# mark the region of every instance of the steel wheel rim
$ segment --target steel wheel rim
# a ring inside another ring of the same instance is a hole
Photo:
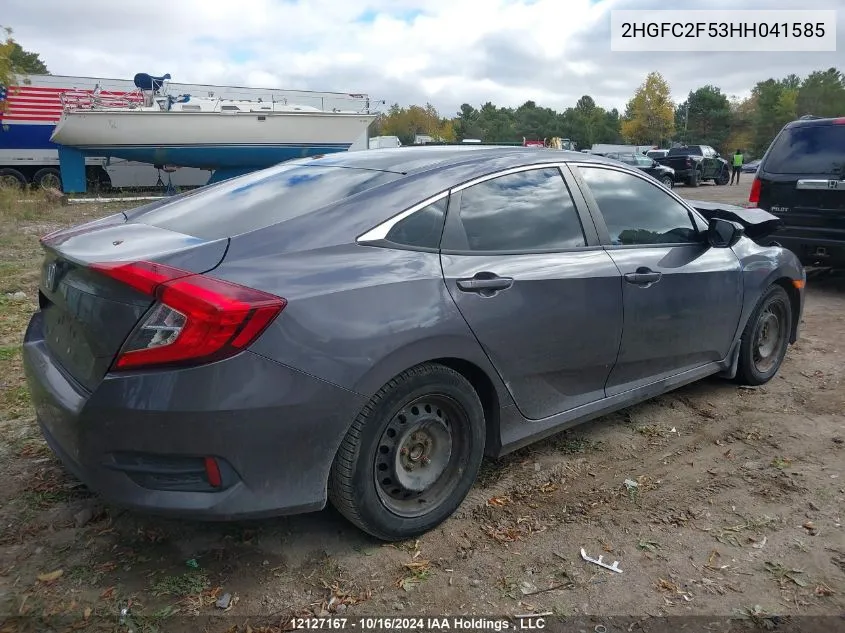
[[[664,177],[661,181],[667,188],[671,188],[673,181],[670,177],[666,176],[668,177]]]
[[[11,175],[0,176],[0,189],[20,189],[21,185],[20,181],[15,177]]]
[[[381,503],[392,513],[405,518],[414,518],[427,514],[440,505],[448,498],[460,481],[460,475],[468,457],[469,441],[469,425],[468,416],[463,407],[451,397],[438,394],[427,394],[408,402],[390,419],[379,440],[374,460],[374,476],[376,489]]]
[[[41,188],[46,190],[49,189],[54,189],[61,190],[61,184],[60,177],[55,174],[51,173],[46,175],[41,179],[40,184]]]
[[[753,342],[753,361],[756,369],[763,374],[769,373],[776,365],[780,356],[786,336],[786,308],[781,301],[775,301],[766,306],[757,319]]]

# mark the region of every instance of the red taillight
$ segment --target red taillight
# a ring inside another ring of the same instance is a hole
[[[841,117],[833,120],[833,123],[836,124],[845,124],[845,117]]]
[[[751,190],[750,190],[748,207],[757,207],[760,197],[761,183],[759,178],[755,178],[752,184]]]
[[[212,487],[219,488],[222,484],[222,478],[218,463],[214,457],[204,457],[204,464],[206,476],[209,483]]]
[[[126,341],[115,363],[115,369],[127,369],[176,363],[189,363],[193,364],[226,358],[240,352],[256,339],[287,305],[285,299],[233,283],[150,262],[94,264],[92,268],[157,299],[157,303]]]

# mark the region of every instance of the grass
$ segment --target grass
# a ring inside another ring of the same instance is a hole
[[[204,571],[198,570],[191,570],[178,575],[170,575],[159,577],[152,583],[151,590],[153,595],[158,596],[163,596],[184,597],[199,594],[209,587],[210,583],[207,575]]]

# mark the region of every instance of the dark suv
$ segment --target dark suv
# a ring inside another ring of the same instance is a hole
[[[761,162],[751,189],[748,205],[759,207],[781,218],[783,225],[773,238],[796,254],[805,266],[819,265],[845,268],[845,117],[835,118],[804,117],[785,126],[773,141]]]

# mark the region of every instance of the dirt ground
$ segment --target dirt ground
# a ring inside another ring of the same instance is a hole
[[[84,205],[15,204],[0,207],[0,478],[0,630],[168,631],[199,630],[237,632],[283,630],[291,615],[511,615],[520,614],[664,616],[677,615],[737,616],[764,627],[775,627],[781,616],[845,613],[845,443],[845,394],[842,357],[845,349],[845,278],[830,276],[810,279],[800,341],[790,349],[780,375],[765,387],[747,389],[713,378],[577,428],[485,466],[476,486],[459,512],[439,528],[415,541],[387,546],[367,538],[329,509],[309,515],[250,523],[206,524],[153,518],[102,504],[61,468],[39,436],[22,376],[19,344],[30,313],[35,309],[39,236],[56,227],[91,219],[121,208]],[[741,186],[677,188],[686,197],[743,203],[753,178],[744,174]],[[619,564],[623,574],[614,574],[582,560],[579,549]],[[228,611],[215,605],[229,593]]]

